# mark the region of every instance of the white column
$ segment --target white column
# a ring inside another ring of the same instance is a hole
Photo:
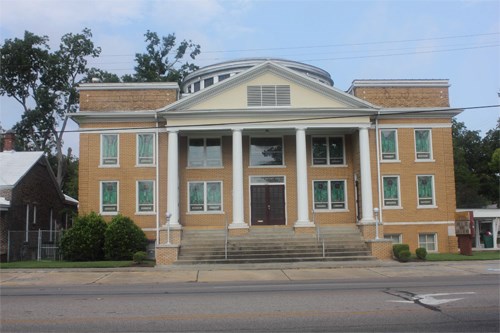
[[[307,165],[306,150],[306,141],[305,128],[299,127],[301,128],[296,128],[296,172],[297,194],[297,214],[298,218],[295,224],[295,227],[312,227],[315,225],[309,220],[308,203]]]
[[[168,223],[172,226],[179,226],[179,182],[178,159],[178,130],[168,130],[168,156],[167,164],[168,162],[167,185],[167,212],[171,214],[171,216]]]
[[[229,227],[234,228],[246,228],[249,226],[244,221],[244,204],[243,189],[244,185],[243,180],[243,162],[242,139],[242,129],[233,129],[232,134],[232,147],[233,179],[232,199],[233,201],[233,220]]]
[[[360,128],[359,131],[360,159],[361,190],[362,208],[361,223],[365,223],[374,222],[373,211],[372,186],[371,176],[370,155],[369,141],[368,128]]]

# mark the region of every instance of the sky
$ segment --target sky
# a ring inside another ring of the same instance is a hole
[[[144,34],[149,30],[164,36],[174,32],[179,40],[187,39],[201,45],[201,53],[194,62],[200,67],[223,61],[247,57],[278,57],[314,65],[329,72],[337,88],[346,91],[354,79],[450,79],[450,103],[452,107],[465,108],[500,104],[500,1],[494,0],[393,1],[279,0],[65,0],[0,0],[0,44],[7,39],[22,38],[26,30],[38,35],[48,35],[52,50],[57,49],[62,35],[69,33],[79,33],[85,28],[91,28],[94,44],[102,48],[101,57],[89,60],[89,66],[103,69],[121,76],[133,72],[135,54],[146,52]],[[478,130],[483,135],[495,126],[500,114],[500,107],[467,109],[456,118],[470,130]],[[7,130],[21,119],[22,108],[10,98],[0,96],[0,125]],[[78,134],[65,133],[65,145],[78,154]],[[73,122],[68,129],[73,130],[79,128]]]

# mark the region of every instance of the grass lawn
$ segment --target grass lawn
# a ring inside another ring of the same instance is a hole
[[[447,253],[439,254],[427,253],[427,261],[455,261],[478,260],[500,260],[500,251],[480,251],[478,252],[473,252],[472,256],[468,256],[457,254],[451,254]]]
[[[156,263],[152,260],[146,260],[139,265],[131,261],[102,261],[80,262],[54,261],[21,261],[5,263],[0,263],[0,269],[31,269],[54,268],[106,268],[129,267],[153,267]]]

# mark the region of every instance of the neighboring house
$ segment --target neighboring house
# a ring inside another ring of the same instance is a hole
[[[320,68],[297,62],[279,59],[244,59],[207,66],[189,75],[183,85],[183,95],[176,83],[90,83],[80,85],[80,111],[71,117],[80,125],[79,209],[84,213],[95,211],[107,217],[120,213],[131,217],[147,234],[149,238],[158,240],[159,230],[166,222],[165,213],[171,214],[169,224],[173,231],[185,228],[223,228],[227,223],[234,234],[263,226],[291,226],[298,232],[309,231],[317,226],[348,224],[357,225],[366,239],[376,238],[374,224],[380,218],[379,237],[409,244],[412,251],[422,246],[433,252],[458,251],[454,229],[455,199],[451,121],[461,110],[449,107],[448,80],[355,80],[347,92],[335,88],[329,74]]]
[[[73,213],[77,210],[78,201],[63,194],[59,188],[48,161],[43,152],[17,152],[12,149],[14,140],[13,133],[6,133],[4,140],[4,151],[0,153],[0,253],[2,262],[6,260],[9,242],[11,246],[11,257],[19,257],[14,252],[21,249],[21,244],[13,244],[14,238],[9,239],[9,232],[16,232],[16,237],[26,244],[37,237],[36,231],[44,230],[49,232],[48,239],[52,239],[52,234],[57,230],[64,229],[70,226]],[[36,250],[24,250],[24,256],[36,260]]]

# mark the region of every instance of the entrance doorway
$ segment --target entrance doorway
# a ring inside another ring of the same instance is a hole
[[[251,203],[251,222],[252,226],[267,225],[286,225],[285,200],[285,192],[284,177],[251,177],[250,195]]]

